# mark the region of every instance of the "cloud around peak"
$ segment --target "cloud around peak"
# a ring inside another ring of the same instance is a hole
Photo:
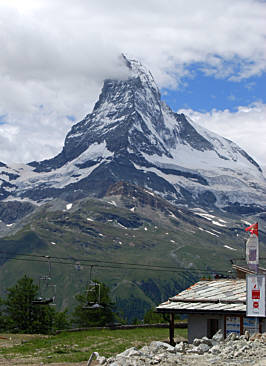
[[[52,155],[61,148],[65,134],[71,125],[68,116],[77,121],[90,111],[98,96],[105,78],[125,78],[128,70],[120,64],[119,57],[123,51],[139,60],[150,69],[160,87],[177,88],[183,77],[192,74],[189,65],[197,63],[205,73],[220,78],[239,80],[254,75],[258,75],[266,69],[266,50],[264,45],[266,34],[265,22],[266,14],[266,3],[255,0],[223,0],[219,1],[207,0],[200,2],[196,0],[167,0],[163,2],[159,0],[152,0],[128,2],[103,0],[96,2],[61,0],[12,0],[1,0],[0,7],[0,114],[5,117],[0,125],[1,152],[0,161],[10,160],[10,151],[13,160],[27,161],[44,158]]]

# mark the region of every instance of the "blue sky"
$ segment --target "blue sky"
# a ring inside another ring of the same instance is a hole
[[[193,72],[193,77],[189,77],[183,78],[177,89],[173,90],[166,88],[161,88],[162,98],[172,109],[176,111],[180,109],[192,109],[201,112],[208,112],[214,109],[221,110],[227,109],[232,112],[235,112],[239,106],[247,106],[255,102],[259,102],[266,103],[266,73],[246,79],[238,81],[232,81],[228,79],[218,79],[212,76],[207,76],[195,67],[190,67]]]

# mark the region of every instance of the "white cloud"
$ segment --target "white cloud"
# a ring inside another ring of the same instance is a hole
[[[126,77],[126,71],[118,61],[118,54],[124,52],[139,59],[150,68],[160,86],[176,87],[180,79],[189,73],[188,67],[191,63],[200,62],[206,73],[221,77],[226,77],[236,80],[260,73],[265,70],[266,60],[266,48],[261,46],[265,43],[266,29],[265,25],[266,11],[265,3],[254,0],[201,0],[137,0],[133,2],[118,0],[100,0],[96,2],[81,0],[0,0],[0,115],[6,115],[5,120],[8,124],[0,125],[1,148],[0,161],[43,159],[60,151],[66,133],[70,125],[66,115],[73,115],[77,121],[90,111],[99,94],[103,79],[107,77]]]
[[[236,112],[232,112],[228,110],[218,111],[217,109],[207,113],[203,113],[189,109],[183,109],[178,111],[179,113],[183,113],[189,116],[193,121],[210,130],[237,143],[241,147],[264,168],[266,173],[266,159],[265,155],[266,149],[266,104],[258,102],[248,106],[240,106]]]

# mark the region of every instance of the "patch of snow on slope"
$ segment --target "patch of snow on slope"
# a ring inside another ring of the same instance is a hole
[[[218,234],[220,234],[222,233],[214,229],[211,230]]]
[[[48,187],[62,188],[72,183],[74,183],[88,176],[108,157],[113,156],[113,152],[109,151],[106,146],[106,142],[104,142],[99,144],[97,143],[92,144],[88,149],[75,159],[73,161],[69,162],[60,168],[49,172],[44,172],[38,173],[34,172],[34,168],[30,166],[25,166],[21,172],[20,171],[21,176],[16,180],[16,184],[18,187],[18,191],[24,191],[22,190],[33,188],[42,184]],[[98,157],[100,161],[89,167],[81,169],[79,166],[89,160],[97,161]]]
[[[118,206],[117,205],[115,201],[108,201],[106,202],[114,206]]]
[[[127,229],[127,227],[126,227],[120,223],[117,223],[119,226],[125,229]]]
[[[226,227],[227,226],[217,221],[212,220],[212,223],[215,225],[222,227]]]
[[[242,220],[241,221],[245,224],[249,226],[251,225],[251,223],[245,220],[240,219]]]
[[[224,158],[219,160],[231,161],[233,164],[236,163],[244,168],[245,165],[249,169],[249,173],[257,177],[261,178],[262,174],[255,165],[251,163],[248,159],[241,154],[241,148],[236,144],[230,140],[226,139],[219,135],[206,129],[194,122],[189,118],[187,117],[190,123],[197,131],[200,134],[208,140],[214,147],[218,154]]]
[[[169,216],[174,218],[174,219],[178,220],[178,218],[172,213],[174,212],[170,212]]]
[[[70,203],[66,205],[66,209],[69,210],[72,208],[73,204],[71,203]]]
[[[219,218],[218,221],[222,223],[226,223],[225,224],[228,222],[224,220]]]
[[[214,236],[218,237],[220,236],[210,231],[204,229],[200,227],[197,228],[201,231],[203,231],[209,234]]]
[[[236,251],[238,250],[227,245],[224,245],[225,248],[235,251]]]
[[[145,189],[144,190],[145,192],[152,196],[155,196],[154,193],[151,192]]]
[[[196,215],[200,216],[210,221],[212,221],[215,217],[216,216],[205,213],[196,213]]]

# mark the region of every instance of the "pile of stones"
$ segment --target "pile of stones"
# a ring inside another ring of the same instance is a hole
[[[158,365],[163,366],[186,365],[204,366],[209,365],[239,365],[243,366],[250,365],[266,365],[266,333],[260,334],[260,333],[251,335],[246,331],[244,335],[239,336],[234,333],[230,333],[224,340],[223,333],[220,329],[211,339],[204,337],[201,339],[194,339],[193,343],[181,342],[173,346],[163,342],[153,341],[149,346],[145,346],[140,349],[133,347],[128,349],[114,357],[108,358],[96,354],[98,364],[106,366],[139,366]]]

